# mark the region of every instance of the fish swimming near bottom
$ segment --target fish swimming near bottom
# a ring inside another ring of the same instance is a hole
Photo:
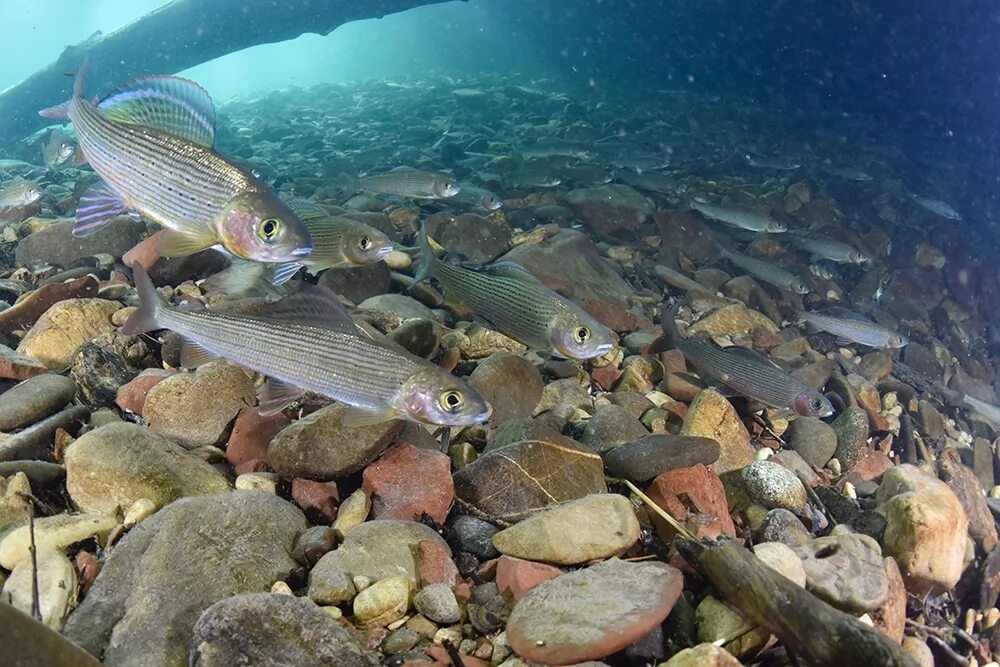
[[[955,208],[946,202],[941,200],[914,194],[909,195],[913,201],[923,208],[942,217],[952,220],[961,221],[962,217]]]
[[[361,189],[371,193],[401,196],[417,199],[445,199],[460,193],[460,188],[453,178],[446,173],[419,170],[407,167],[398,167],[388,172],[366,176],[359,179],[358,184]]]
[[[269,376],[269,383],[261,398],[261,412],[274,412],[286,406],[306,389],[352,406],[343,420],[347,425],[362,425],[398,418],[427,424],[461,426],[484,422],[492,411],[480,394],[462,380],[427,361],[361,332],[332,292],[312,285],[287,297],[261,306],[256,302],[252,311],[237,306],[189,311],[170,305],[158,294],[142,266],[133,265],[133,273],[142,304],[120,330],[127,336],[159,329],[170,329],[185,338],[181,356],[182,366],[191,367],[220,356]]]
[[[870,261],[867,255],[850,244],[817,234],[801,232],[789,232],[786,237],[797,247],[812,254],[814,257],[824,259],[842,264],[860,264]]]
[[[798,277],[774,263],[754,258],[725,249],[719,246],[721,256],[756,278],[771,284],[779,288],[799,294],[806,294],[810,292],[810,288]]]
[[[612,349],[614,343],[610,330],[582,308],[546,286],[527,270],[511,262],[503,262],[473,269],[436,258],[422,226],[420,233],[420,258],[415,278],[417,283],[430,276],[442,285],[446,298],[462,302],[499,331],[533,348],[552,352],[562,357],[583,360],[600,356]]]
[[[834,408],[828,398],[780,368],[764,355],[752,349],[735,346],[721,349],[708,340],[695,337],[689,338],[681,336],[674,319],[682,302],[678,302],[663,318],[661,325],[663,335],[649,346],[648,353],[656,353],[671,349],[679,349],[697,370],[709,378],[728,387],[739,394],[759,401],[771,407],[789,411],[800,416],[826,417],[833,414]]]
[[[874,322],[860,314],[841,308],[831,308],[823,312],[801,312],[798,317],[799,321],[817,330],[829,333],[835,336],[838,344],[855,343],[875,348],[889,348],[894,349],[904,347],[908,341],[906,336]]]
[[[755,232],[780,233],[787,231],[786,225],[767,214],[753,209],[735,206],[713,205],[693,199],[689,204],[690,208],[697,211],[707,218],[715,220],[746,230]]]
[[[50,134],[48,139],[42,148],[43,165],[50,168],[58,166],[64,163],[74,155],[76,149],[76,145],[68,135],[60,129],[56,128]]]
[[[38,185],[33,181],[17,178],[0,187],[0,209],[11,208],[26,206],[40,199],[42,193]]]

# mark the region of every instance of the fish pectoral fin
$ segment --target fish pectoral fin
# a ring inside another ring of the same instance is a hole
[[[98,106],[107,118],[120,122],[148,127],[180,137],[209,148],[214,144],[216,119],[214,105],[208,93],[195,82],[180,77],[164,75],[142,77],[126,83],[99,102]]]
[[[360,408],[353,406],[348,406],[341,415],[341,423],[350,428],[354,428],[378,424],[398,417],[398,411],[387,406],[382,409],[373,411]]]
[[[287,262],[274,265],[272,279],[272,283],[276,286],[281,286],[290,280],[304,265],[302,262]]]
[[[106,225],[113,219],[125,213],[127,206],[123,199],[116,193],[102,180],[88,187],[80,198],[76,213],[76,222],[72,232],[74,237],[84,237],[94,233]]]
[[[79,144],[74,151],[74,156],[73,161],[75,166],[81,166],[86,165],[88,161],[83,152]]]
[[[219,358],[217,354],[212,353],[201,345],[188,339],[184,339],[181,345],[180,362],[182,367],[187,368],[195,368],[208,362]]]
[[[157,252],[163,257],[171,257],[189,255],[213,247],[217,241],[206,227],[202,230],[181,231],[172,229],[163,230],[157,244]]]
[[[306,391],[294,385],[270,377],[258,393],[258,412],[263,416],[268,416],[279,412],[289,405],[300,399]]]

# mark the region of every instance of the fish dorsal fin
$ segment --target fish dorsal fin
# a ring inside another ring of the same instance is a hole
[[[753,349],[741,346],[732,346],[725,348],[726,354],[740,357],[747,360],[752,360],[756,362],[764,363],[784,372],[775,362],[765,355]]]
[[[413,167],[402,165],[403,166],[398,166],[390,170],[388,173],[411,172],[415,172],[420,171]]]
[[[99,102],[98,106],[110,120],[149,127],[181,137],[210,148],[214,145],[216,116],[214,105],[208,93],[195,82],[177,76],[150,76],[132,80],[116,90]]]
[[[302,220],[318,219],[331,217],[331,214],[323,207],[314,201],[302,198],[291,198],[284,203]]]
[[[306,284],[300,290],[274,302],[254,316],[260,319],[294,325],[314,326],[354,335],[361,335],[351,316],[332,291],[324,287]]]
[[[497,261],[481,269],[495,275],[526,281],[540,283],[539,279],[522,266],[512,261]]]

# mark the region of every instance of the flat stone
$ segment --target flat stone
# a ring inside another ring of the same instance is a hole
[[[819,419],[814,417],[796,417],[790,424],[784,436],[789,448],[795,451],[810,465],[816,468],[821,468],[827,464],[834,455],[837,449],[837,434],[832,427]]]
[[[7,379],[21,381],[50,371],[43,363],[32,357],[18,353],[17,351],[4,345],[0,345],[0,379]]]
[[[454,474],[456,497],[462,502],[475,508],[480,512],[501,521],[517,521],[546,508],[593,493],[606,492],[602,460],[597,454],[584,448],[566,443],[554,443],[542,441],[524,441],[488,451]]]
[[[372,514],[375,519],[398,519],[418,521],[427,516],[438,524],[444,524],[454,499],[454,486],[451,474],[451,462],[448,456],[440,452],[417,448],[408,442],[400,442],[387,449],[380,458],[365,468],[362,487],[371,499]]]
[[[54,630],[9,604],[0,604],[0,645],[4,646],[4,662],[10,667],[34,667],[44,665],[48,667],[101,667],[101,662]]]
[[[610,184],[601,186],[575,189],[566,194],[564,198],[565,202],[584,223],[601,233],[609,234],[622,229],[628,230],[637,228],[654,210],[649,200],[640,193],[627,185],[619,184]]]
[[[720,444],[720,457],[712,466],[713,470],[720,475],[727,472],[740,469],[754,460],[754,450],[750,442],[750,436],[736,411],[726,398],[713,389],[705,389],[696,395],[689,408],[681,429],[680,435],[705,437],[713,439]]]
[[[393,576],[378,581],[358,593],[353,602],[353,611],[356,624],[363,629],[378,627],[384,627],[403,617],[409,609],[412,584],[405,576]]]
[[[626,497],[616,494],[593,494],[538,513],[494,535],[492,544],[503,554],[529,560],[565,565],[572,565],[619,555],[639,540],[640,526],[631,503]]]
[[[112,314],[121,308],[121,304],[115,301],[93,298],[78,298],[60,301],[49,308],[34,324],[18,345],[17,352],[36,359],[51,369],[63,369],[70,366],[80,347],[104,334],[112,333],[115,328],[111,320]]]
[[[697,637],[699,641],[707,643],[719,643],[729,653],[744,660],[757,653],[766,645],[771,635],[764,629],[754,625],[750,620],[737,610],[709,594],[698,605],[695,612],[697,628]]]
[[[147,369],[126,384],[118,388],[115,399],[115,403],[121,410],[142,416],[145,401],[150,390],[162,380],[171,375],[169,371],[161,369]]]
[[[696,465],[671,471],[658,475],[647,490],[648,496],[693,534],[700,538],[712,539],[724,535],[735,538],[736,531],[730,514],[722,481],[708,466]],[[646,510],[664,543],[671,543],[676,534],[675,529],[652,510]]]
[[[411,297],[400,294],[381,294],[363,299],[357,304],[360,310],[386,311],[394,313],[402,319],[418,318],[435,321],[438,319],[431,309]]]
[[[661,667],[740,667],[741,662],[726,650],[711,643],[702,643],[694,647],[682,650],[670,658],[667,662],[662,664]]]
[[[614,404],[610,404],[598,408],[587,422],[583,432],[579,437],[581,442],[600,454],[607,452],[617,446],[647,436],[649,432],[642,423],[625,408]]]
[[[148,392],[143,409],[143,416],[151,429],[189,448],[219,444],[227,438],[231,424],[242,408],[253,403],[255,394],[253,377],[248,371],[228,361],[220,360],[206,363],[192,372],[174,374],[153,386]]]
[[[37,564],[37,575],[31,558],[24,559],[16,566],[3,586],[0,595],[3,601],[10,604],[26,613],[31,613],[36,582],[37,586],[38,611],[41,621],[49,627],[57,631],[61,629],[65,618],[76,601],[78,589],[77,573],[75,567],[61,551],[53,549],[38,550],[36,558]]]
[[[719,444],[711,438],[665,434],[651,434],[634,441],[616,447],[604,454],[605,467],[611,476],[622,478],[638,483],[647,482],[662,473],[699,464],[709,466],[716,462],[719,456]]]
[[[291,484],[291,497],[294,503],[303,511],[310,522],[318,524],[330,524],[336,517],[340,499],[336,484],[331,482],[321,482],[300,478],[294,478]]]
[[[768,509],[781,508],[793,511],[802,510],[808,499],[806,491],[801,481],[791,470],[777,463],[765,460],[759,460],[751,463],[742,469],[742,478],[748,494],[754,502]]]
[[[67,282],[59,282],[42,285],[20,298],[14,305],[0,313],[0,331],[10,332],[29,329],[45,311],[57,302],[73,298],[86,298],[98,296],[98,280],[91,275],[87,275]]]
[[[792,548],[780,542],[762,542],[754,545],[752,549],[757,558],[773,570],[792,581],[801,587],[806,588],[806,573],[803,562]]]
[[[135,526],[109,554],[90,591],[65,624],[64,634],[94,655],[102,655],[106,666],[170,665],[180,667],[188,664],[188,652],[193,628],[203,612],[212,605],[235,594],[265,592],[299,566],[291,556],[297,535],[307,527],[304,516],[289,502],[259,491],[236,491],[227,494],[181,498]]]
[[[898,566],[893,558],[888,557],[883,560],[888,592],[886,599],[878,608],[872,611],[870,615],[876,627],[881,630],[896,642],[901,642],[904,636],[906,617],[907,591]]]
[[[738,303],[724,306],[714,311],[710,314],[691,325],[688,330],[689,336],[703,333],[711,337],[747,335],[759,327],[769,332],[777,332],[778,328],[768,317],[757,311],[751,309],[742,304]]]
[[[863,455],[863,451],[868,448],[869,424],[867,413],[860,407],[856,405],[847,407],[831,424],[837,435],[838,443],[835,456],[840,462],[844,472],[850,471]]]
[[[76,390],[76,383],[71,378],[51,373],[47,373],[27,380],[0,394],[0,431],[13,431],[33,423],[58,411],[72,401]]]
[[[456,597],[451,587],[446,584],[432,584],[422,588],[412,597],[415,610],[439,625],[448,625],[461,621],[461,611]]]
[[[968,529],[968,520],[960,501],[946,484],[909,464],[904,464],[886,471],[876,496],[877,510],[887,519],[882,545],[884,554],[896,559],[909,593],[918,595],[951,589],[960,578],[963,569]]]
[[[509,618],[506,630],[508,643],[525,660],[551,664],[568,664],[599,659],[618,651],[644,636],[664,621],[681,593],[684,579],[678,570],[660,562],[627,563],[616,559],[566,574],[538,585],[515,604]]]
[[[88,512],[110,513],[119,507],[126,509],[140,499],[149,499],[159,508],[181,497],[225,493],[231,488],[227,479],[210,464],[171,441],[140,425],[120,422],[100,427],[81,436],[66,449],[65,458],[67,491],[78,507]]]
[[[345,625],[305,598],[267,593],[251,593],[226,598],[208,607],[195,624],[191,641],[191,663],[203,667],[230,667],[234,665],[295,665],[299,667],[377,667],[379,661],[375,655],[364,647]]]
[[[272,439],[268,448],[268,459],[272,468],[281,475],[289,477],[301,477],[325,481],[339,478],[361,470],[389,446],[403,425],[398,419],[371,425],[352,427],[344,425],[341,420],[348,406],[336,402],[292,423],[281,431]]]
[[[809,543],[794,549],[802,560],[807,579],[807,589],[818,597],[841,610],[854,614],[860,614],[874,610],[884,603],[889,594],[889,589],[879,543],[867,535],[846,533],[816,538]]]
[[[310,573],[310,578],[324,576],[327,569],[337,569],[351,577],[363,576],[371,580],[377,580],[395,576],[405,576],[415,587],[419,582],[418,548],[421,541],[433,542],[450,554],[448,546],[436,531],[427,526],[416,522],[395,520],[373,520],[365,522],[346,533],[343,543],[335,550],[323,556]]]
[[[480,362],[468,379],[469,384],[481,394],[493,408],[489,423],[495,426],[506,422],[512,419],[530,417],[542,395],[543,383],[541,375],[535,366],[521,356],[508,353],[497,353]]]
[[[540,563],[504,555],[497,559],[495,581],[501,593],[508,593],[514,601],[520,600],[529,591],[544,582],[562,575],[564,571],[557,567],[543,563]]]

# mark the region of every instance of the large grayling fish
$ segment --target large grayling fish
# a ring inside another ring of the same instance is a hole
[[[801,232],[789,232],[787,237],[794,245],[816,257],[839,263],[861,264],[870,260],[866,255],[849,244],[816,234]]]
[[[460,189],[454,179],[447,174],[402,167],[384,173],[366,176],[359,180],[359,187],[366,191],[378,194],[394,195],[419,199],[442,199],[451,197],[459,193]]]
[[[839,344],[856,343],[875,348],[902,348],[908,343],[907,337],[874,322],[857,313],[845,309],[835,308],[826,313],[814,312],[800,312],[799,320],[818,330],[833,334]]]
[[[612,334],[607,328],[579,306],[542,284],[535,276],[516,264],[503,262],[476,269],[462,267],[439,259],[435,256],[422,227],[420,236],[421,254],[415,279],[419,281],[431,276],[441,284],[447,297],[463,303],[498,330],[532,348],[550,351],[562,357],[582,360],[597,357],[609,351],[613,346]]]
[[[787,231],[786,225],[766,214],[755,210],[741,207],[732,206],[712,205],[694,200],[690,204],[690,208],[697,211],[706,217],[743,229],[756,232],[779,233]]]
[[[788,271],[771,262],[749,257],[740,253],[736,253],[720,247],[721,256],[753,276],[780,288],[800,294],[806,294],[811,290],[803,281]]]
[[[664,334],[650,345],[648,352],[655,353],[670,349],[680,349],[688,361],[702,374],[728,387],[741,395],[757,400],[769,406],[790,411],[800,416],[827,417],[835,412],[832,403],[820,392],[810,387],[780,368],[764,355],[748,348],[738,347],[719,348],[708,340],[683,337],[677,328],[675,318],[680,302],[663,317],[661,325]]]
[[[239,308],[186,311],[168,304],[157,292],[143,268],[137,264],[132,268],[142,304],[120,330],[127,336],[166,327],[185,338],[181,361],[188,368],[215,357],[224,357],[270,377],[269,386],[260,404],[263,412],[278,410],[306,390],[333,398],[352,406],[344,422],[354,426],[397,418],[438,425],[461,426],[486,421],[491,409],[481,396],[466,383],[433,364],[361,332],[332,292],[321,287],[307,286],[301,291],[251,311]]]
[[[146,77],[130,82],[95,105],[83,97],[86,62],[77,75],[71,100],[40,112],[44,117],[72,120],[82,154],[103,180],[91,186],[80,199],[74,235],[87,236],[125,212],[135,212],[168,228],[157,250],[163,256],[188,254],[214,246],[221,246],[238,257],[268,262],[290,261],[308,254],[313,247],[307,231],[287,205],[249,171],[230,162],[214,151],[215,113],[210,96],[196,83],[173,76]]]

